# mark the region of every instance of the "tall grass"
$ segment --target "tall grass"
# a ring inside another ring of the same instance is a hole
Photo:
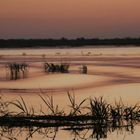
[[[52,115],[57,115],[55,116],[60,115],[64,115],[65,114],[63,110],[63,108],[60,112],[58,105],[54,105],[53,97],[48,95],[46,96],[39,95],[42,100],[45,104],[51,113],[49,114]]]
[[[9,103],[11,104],[18,108],[19,109],[19,113],[15,114],[18,116],[24,116],[22,115],[27,116],[33,116],[34,114],[34,108],[33,107],[31,108],[28,107],[25,102],[23,98],[23,97],[20,96],[20,100],[16,100],[12,102]]]
[[[75,94],[72,94],[72,95],[68,92],[67,91],[68,98],[70,102],[71,105],[68,106],[72,109],[71,110],[69,114],[70,116],[81,115],[82,113],[82,106],[81,108],[82,105],[87,99],[82,100],[79,104],[77,104],[75,98]]]
[[[91,114],[91,116],[93,116],[95,120],[97,120],[99,122],[103,123],[107,123],[108,119],[109,121],[110,115],[110,104],[108,104],[104,99],[103,101],[103,97],[98,98],[90,99],[90,105],[89,109]]]
[[[96,98],[85,99],[78,103],[76,101],[75,95],[69,92],[68,93],[68,98],[70,103],[69,108],[70,106],[70,111],[66,113],[63,109],[60,109],[58,105],[55,105],[54,101],[53,96],[46,95],[46,96],[40,94],[39,96],[43,102],[46,106],[46,109],[43,110],[43,115],[38,115],[42,113],[35,114],[35,109],[33,108],[29,108],[28,106],[22,97],[20,97],[20,100],[16,100],[11,102],[4,102],[0,99],[0,125],[7,125],[11,124],[13,126],[24,126],[53,127],[58,126],[56,127],[63,126],[77,126],[83,127],[91,125],[95,125],[107,127],[109,126],[116,127],[122,126],[128,124],[130,125],[133,122],[140,122],[140,106],[137,104],[132,106],[124,105],[122,101],[117,102],[113,105],[108,103],[107,101],[102,98],[104,97]],[[20,111],[14,113],[9,111],[7,107],[13,105]]]

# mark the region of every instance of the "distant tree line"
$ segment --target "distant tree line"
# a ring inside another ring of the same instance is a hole
[[[62,38],[60,39],[0,39],[0,48],[16,48],[21,47],[19,48],[32,47],[59,47],[74,47],[90,45],[115,45],[119,46],[124,45],[131,45],[140,46],[140,38],[123,38],[105,39],[97,39],[93,38],[93,39],[82,38],[72,39]]]

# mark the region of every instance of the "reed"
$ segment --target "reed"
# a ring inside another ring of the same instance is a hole
[[[108,104],[104,99],[103,101],[103,97],[98,98],[90,99],[90,105],[89,109],[92,117],[93,117],[94,120],[97,120],[98,124],[99,122],[102,123],[107,123],[110,118],[110,104]]]
[[[42,100],[45,104],[51,113],[48,115],[61,116],[65,114],[63,110],[60,111],[58,105],[54,105],[53,97],[48,95],[46,96],[39,95]]]
[[[81,103],[76,103],[75,95],[68,92],[68,98],[70,102],[70,111],[66,113],[64,110],[59,108],[59,106],[54,104],[54,101],[53,96],[45,95],[47,96],[41,95],[39,95],[39,96],[46,106],[47,113],[43,113],[43,115],[41,115],[35,114],[35,109],[33,108],[29,108],[22,97],[20,97],[20,100],[16,100],[11,102],[4,102],[1,98],[0,101],[0,125],[5,126],[25,127],[29,126],[32,127],[58,127],[62,126],[71,127],[80,126],[78,127],[93,126],[97,126],[95,125],[106,127],[110,126],[115,127],[120,127],[126,125],[130,125],[129,121],[133,122],[132,121],[136,123],[140,122],[140,106],[137,104],[133,106],[128,106],[124,105],[122,101],[116,102],[114,106],[106,102],[107,101],[102,98],[104,97],[96,98],[85,99],[80,102]],[[13,105],[19,109],[19,111],[17,112],[11,112],[7,109],[9,105]]]
[[[68,73],[69,65],[70,64],[64,63],[58,64],[50,63],[46,63],[45,61],[44,66],[44,70],[45,72],[49,72],[54,73],[54,72],[63,73]]]
[[[14,102],[10,102],[10,104],[11,104],[18,108],[20,111],[17,115],[18,116],[29,116],[30,115],[31,116],[30,112],[23,98],[20,96],[20,100],[15,100]]]
[[[10,76],[9,77],[9,79],[12,80],[16,80],[22,78],[26,78],[27,76],[28,69],[28,65],[24,63],[20,63],[12,62],[14,63],[10,63],[6,65],[6,72],[7,70],[6,74],[7,73],[6,77]]]
[[[125,107],[122,101],[122,100],[121,98],[119,102],[115,102],[115,103],[114,107],[112,104],[110,107],[110,111],[112,120],[114,121],[118,121],[124,118],[124,109]]]
[[[87,99],[82,100],[79,104],[77,104],[75,98],[75,94],[72,94],[72,95],[68,92],[67,91],[68,98],[70,102],[71,105],[68,106],[72,109],[71,110],[69,114],[71,116],[83,115],[82,114],[82,109],[84,108],[81,107],[82,105]]]

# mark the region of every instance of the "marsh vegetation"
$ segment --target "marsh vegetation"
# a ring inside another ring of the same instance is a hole
[[[75,95],[68,92],[67,95],[70,103],[68,112],[66,112],[57,105],[54,104],[53,96],[38,95],[42,100],[46,107],[45,111],[40,109],[40,112],[35,113],[35,107],[29,108],[22,97],[20,97],[20,100],[10,101],[3,101],[2,96],[0,99],[0,125],[1,129],[4,128],[8,131],[13,130],[11,129],[17,128],[21,129],[25,128],[29,130],[29,134],[28,138],[32,136],[35,132],[47,136],[52,133],[53,135],[52,139],[55,139],[56,133],[60,128],[66,131],[72,131],[75,137],[81,136],[78,138],[85,139],[88,137],[96,138],[98,140],[102,138],[107,138],[107,134],[112,131],[119,130],[123,130],[133,132],[135,125],[140,122],[140,106],[137,104],[129,106],[130,105],[125,105],[121,99],[113,105],[108,103],[103,97],[97,98],[93,98],[85,99],[78,103],[76,102]],[[8,106],[15,106],[18,110],[17,112],[13,112],[8,109]],[[2,129],[1,132],[2,134]]]
[[[14,62],[16,63],[10,63],[6,65],[6,75],[7,79],[13,80],[17,80],[18,79],[27,77],[28,69],[28,65],[25,63],[18,63]]]

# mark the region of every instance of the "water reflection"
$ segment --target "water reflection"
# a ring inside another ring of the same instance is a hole
[[[78,127],[74,128],[68,128],[65,130],[67,130],[71,131],[72,137],[73,135],[73,140],[83,140],[81,139],[85,140],[92,139],[98,140],[102,139],[106,139],[108,136],[109,135],[114,132],[117,132],[115,133],[120,134],[124,132],[130,132],[132,135],[134,132],[134,125],[133,123],[130,125],[126,124],[128,125],[117,126],[113,126],[103,125],[103,126],[100,124],[95,124],[97,125],[82,128]]]
[[[25,140],[34,139],[37,135],[42,137],[43,138],[47,138],[51,140],[54,140],[58,131],[58,130],[57,126],[56,128],[50,128],[52,127],[47,128],[31,127],[26,128],[22,128],[18,127],[19,128],[7,127],[0,127],[0,136],[2,140],[4,139],[5,140],[17,140],[21,139]]]
[[[93,125],[93,124],[85,126],[79,126],[77,125],[65,127],[26,127],[17,127],[1,126],[0,129],[0,134],[1,140],[17,140],[21,139],[26,140],[38,139],[38,136],[40,139],[57,140],[56,136],[57,136],[59,132],[63,130],[63,131],[68,132],[71,134],[71,139],[76,140],[87,140],[91,139],[96,140],[107,139],[108,137],[108,135],[110,135],[114,132],[118,134],[118,135],[124,133],[124,132],[128,132],[132,134],[134,134],[134,126],[137,125],[138,122],[130,122],[132,123],[120,125],[116,126],[112,124],[111,125],[107,125],[97,124]]]

